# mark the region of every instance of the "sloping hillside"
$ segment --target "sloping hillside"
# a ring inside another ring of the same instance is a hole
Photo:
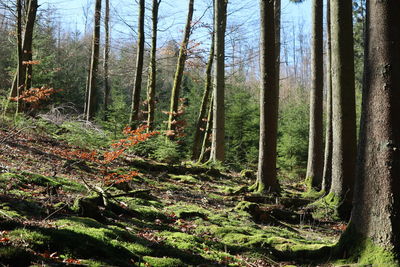
[[[294,265],[303,266],[329,265],[329,247],[334,244],[343,228],[340,223],[315,221],[304,207],[313,200],[302,197],[301,186],[286,186],[281,197],[264,197],[251,194],[245,190],[252,182],[251,172],[239,174],[198,166],[166,164],[125,154],[108,167],[122,177],[134,171],[140,174],[117,184],[106,185],[101,164],[76,156],[88,151],[51,137],[48,133],[29,130],[21,130],[4,126],[0,132],[0,262],[4,266],[229,266],[285,266]]]

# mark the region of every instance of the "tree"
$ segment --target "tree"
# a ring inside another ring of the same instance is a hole
[[[187,58],[189,38],[190,38],[193,14],[194,10],[194,0],[189,0],[189,5],[187,18],[184,33],[183,39],[180,47],[174,80],[172,89],[170,105],[169,113],[168,126],[168,135],[172,138],[174,137],[176,125],[178,121],[177,117],[178,113],[178,107],[179,97],[185,64]]]
[[[145,35],[144,30],[145,8],[145,0],[139,0],[139,10],[138,29],[137,52],[136,69],[134,87],[132,93],[131,113],[130,116],[130,124],[138,124],[137,119],[138,121],[139,108],[141,95],[141,91],[144,57],[144,49]]]
[[[21,0],[17,0],[17,57],[18,63],[16,77],[17,78],[16,85],[12,85],[17,87],[17,91],[20,91],[19,90],[24,83],[24,78],[22,75],[22,71],[21,71],[23,67],[22,60],[22,53],[23,55],[22,45],[22,4]],[[19,92],[17,94],[19,97]]]
[[[158,19],[158,15],[159,7],[161,0],[153,0],[152,13],[152,34],[151,45],[150,64],[148,80],[147,91],[148,115],[147,123],[148,127],[148,131],[152,131],[154,129],[155,111],[155,94],[157,77],[156,76],[157,72],[156,63],[157,36]]]
[[[206,79],[202,102],[200,107],[200,111],[198,116],[196,125],[195,130],[192,153],[192,159],[195,160],[199,158],[201,148],[202,136],[202,131],[204,135],[205,133],[206,124],[207,118],[207,107],[209,106],[211,89],[212,89],[212,69],[214,57],[214,33],[212,33],[212,38],[210,52],[209,57],[206,68]]]
[[[110,9],[109,0],[105,0],[105,10],[104,27],[105,35],[104,56],[104,61],[103,65],[104,71],[104,105],[105,119],[107,119],[107,114],[109,105],[110,95],[109,73],[109,66],[110,44],[110,36],[109,29],[110,13]]]
[[[400,259],[400,245],[399,241],[400,229],[400,219],[398,215],[400,204],[400,186],[399,182],[400,172],[400,121],[398,117],[400,110],[400,67],[398,63],[400,59],[400,28],[394,26],[400,24],[400,4],[394,0],[386,1],[367,1],[367,12],[366,35],[362,112],[359,149],[357,165],[357,174],[351,218],[349,226],[341,239],[341,245],[352,252],[357,251],[361,254],[369,255],[375,252],[380,254],[380,262],[366,262],[375,266],[398,266],[398,262],[393,261]],[[373,244],[368,252],[364,253],[368,241]],[[383,253],[382,248],[388,251]],[[377,251],[371,251],[372,247]]]
[[[323,174],[322,189],[325,192],[329,192],[331,184],[332,168],[332,140],[333,136],[332,127],[332,87],[331,64],[331,32],[330,25],[331,27],[330,12],[330,0],[327,0],[327,14],[326,18],[327,24],[327,41],[326,64],[326,92],[327,96],[326,105],[326,122],[325,145],[324,163]]]
[[[225,153],[224,149],[225,127],[225,109],[224,104],[225,100],[225,37],[227,14],[227,8],[228,0],[215,0],[214,7],[214,13],[215,49],[214,59],[215,65],[213,87],[214,85],[213,94],[213,123],[212,140],[210,158],[211,161],[224,161]]]
[[[99,59],[100,47],[100,31],[101,9],[101,0],[96,0],[95,5],[94,24],[94,28],[92,40],[92,51],[88,78],[86,107],[85,116],[87,121],[91,120],[94,116],[97,108],[98,102],[98,97],[97,80]]]
[[[276,54],[275,52],[276,60],[276,81],[278,89],[279,89],[280,83],[280,67],[281,59],[280,61],[281,43],[281,0],[275,0],[274,3],[274,8],[275,28],[275,39],[276,45],[275,43]]]
[[[20,90],[28,89],[31,87],[32,79],[32,64],[28,64],[32,59],[32,53],[33,37],[34,25],[35,25],[38,6],[38,0],[29,0],[26,5],[27,5],[27,12],[23,40],[21,40],[22,34],[22,6],[21,2],[17,3],[17,45],[20,46],[22,41],[21,51],[18,51],[18,57],[17,73],[14,79],[11,90],[11,96],[14,97],[18,95],[23,92]]]
[[[276,81],[276,53],[275,44],[276,46],[275,36],[274,1],[264,0],[260,0],[260,21],[261,27],[260,50],[260,64],[261,78],[260,101],[260,129],[259,152],[257,180],[253,187],[255,191],[260,193],[271,192],[280,192],[280,187],[277,179],[276,164],[278,109],[278,103],[279,93]]]
[[[356,130],[355,107],[354,62],[352,16],[352,1],[331,0],[331,7],[332,60],[331,70],[332,72],[332,101],[333,105],[332,114],[333,140],[332,163],[332,181],[330,193],[339,200],[338,212],[340,217],[344,218],[348,218],[351,208],[352,195],[354,186],[356,154]]]
[[[210,104],[208,110],[207,121],[204,133],[201,147],[200,152],[198,159],[199,164],[200,163],[204,161],[205,161],[206,157],[207,148],[210,140],[210,136],[212,136],[212,128],[211,130],[213,123],[213,95],[211,95]]]
[[[312,5],[312,51],[311,56],[312,60],[311,64],[312,74],[312,84],[310,94],[310,119],[309,138],[308,161],[306,179],[310,191],[313,188],[319,189],[321,187],[323,168],[323,0],[313,0]]]

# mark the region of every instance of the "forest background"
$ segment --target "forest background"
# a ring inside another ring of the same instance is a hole
[[[33,59],[41,62],[34,66],[33,87],[49,86],[61,91],[54,96],[44,111],[49,112],[60,111],[78,116],[83,112],[85,97],[85,87],[89,65],[93,15],[93,1],[48,1],[40,5],[34,37]],[[257,165],[259,130],[259,65],[259,24],[258,3],[254,1],[232,1],[229,6],[226,39],[226,135],[225,139],[226,157],[225,165],[234,170],[255,169]],[[278,145],[278,167],[282,178],[302,180],[306,172],[309,120],[308,98],[311,77],[310,26],[310,1],[299,4],[282,1],[282,11],[280,103]],[[91,140],[80,140],[84,144],[112,142],[104,136],[117,137],[128,122],[135,68],[137,35],[137,3],[133,1],[111,1],[111,42],[110,71],[111,96],[112,102],[107,121],[103,121],[104,111],[98,113],[96,121],[109,134],[87,137]],[[194,131],[205,81],[205,71],[211,38],[212,5],[210,0],[203,0],[196,3],[192,33],[189,48],[189,57],[183,79],[182,96],[185,100],[185,113],[182,119],[186,121],[185,134],[177,143],[166,143],[155,140],[150,144],[137,147],[138,152],[166,161],[173,161],[190,158]],[[170,96],[186,12],[186,1],[162,2],[160,8],[157,62],[156,129],[161,130],[165,129]],[[2,1],[0,16],[0,98],[6,102],[16,66],[16,60],[14,15],[8,8],[10,1]],[[364,9],[361,1],[354,1],[354,22],[357,106],[359,111],[362,72]],[[150,48],[151,20],[148,8],[145,23],[146,41],[145,68],[142,88],[146,88]],[[103,88],[102,79],[99,79],[99,88]],[[144,101],[146,92],[142,91]]]

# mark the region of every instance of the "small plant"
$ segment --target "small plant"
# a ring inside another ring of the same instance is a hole
[[[31,88],[27,90],[24,90],[19,96],[15,97],[11,97],[10,100],[16,102],[24,104],[25,106],[29,106],[30,110],[36,110],[40,108],[42,102],[49,99],[51,95],[52,95],[60,91],[61,90],[56,90],[53,88],[49,88],[45,86],[40,87],[42,88]]]
[[[178,162],[181,157],[182,159],[182,154],[180,150],[179,144],[175,142],[165,138],[162,134],[154,138],[149,139],[144,142],[139,143],[138,145],[130,148],[129,151],[136,155],[153,159],[163,162],[170,163],[174,163]]]
[[[158,132],[146,132],[147,126],[143,126],[135,130],[132,130],[131,127],[126,127],[123,132],[126,138],[119,140],[111,145],[112,149],[111,151],[107,151],[103,153],[99,153],[98,151],[80,151],[82,150],[69,151],[59,150],[57,153],[69,159],[77,159],[91,162],[95,163],[100,164],[101,172],[103,176],[103,185],[110,186],[131,180],[140,173],[132,171],[127,174],[120,174],[115,171],[111,170],[111,165],[129,148],[138,144],[145,141],[152,136],[158,134]]]

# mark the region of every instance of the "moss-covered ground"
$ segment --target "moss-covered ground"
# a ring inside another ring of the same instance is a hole
[[[282,197],[269,197],[253,195],[245,190],[253,182],[252,175],[243,175],[188,165],[173,166],[139,158],[129,157],[120,160],[112,167],[120,173],[136,170],[141,173],[130,181],[116,185],[108,190],[106,199],[93,189],[102,184],[102,176],[98,164],[64,158],[62,151],[72,151],[78,148],[48,136],[18,132],[10,139],[2,142],[0,148],[0,263],[5,266],[221,266],[332,266],[330,248],[334,246],[345,227],[340,222],[319,220],[312,217],[305,207],[315,199],[305,194],[302,186],[283,185]],[[0,140],[10,134],[0,130]]]

